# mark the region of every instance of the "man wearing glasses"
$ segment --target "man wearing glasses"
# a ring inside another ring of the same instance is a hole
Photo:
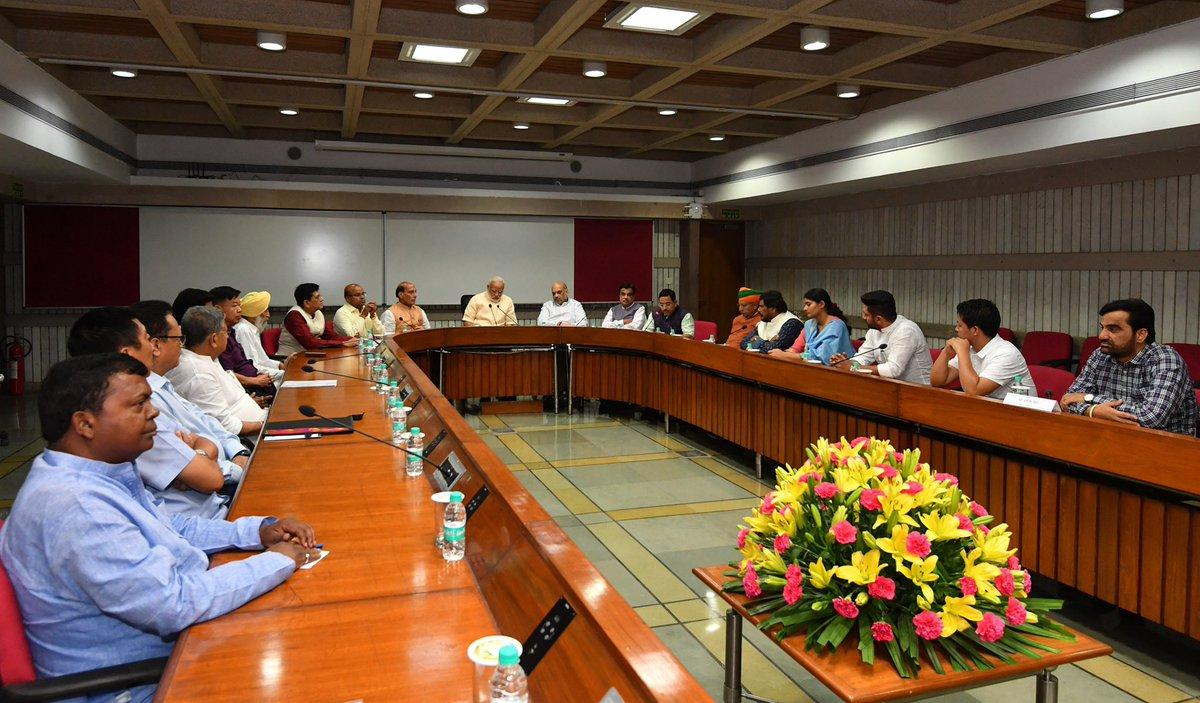
[[[184,335],[171,312],[171,305],[164,301],[143,301],[132,308],[116,307],[97,308],[81,316],[72,328],[67,343],[70,356],[117,352],[126,354],[140,361],[150,369],[151,402],[159,412],[156,433],[152,448],[138,457],[136,468],[143,482],[169,513],[215,519],[225,517],[230,496],[241,479],[250,454],[237,437],[223,429],[219,422],[179,395],[163,374],[178,365]]]

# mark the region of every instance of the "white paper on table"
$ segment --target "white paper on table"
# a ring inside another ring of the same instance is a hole
[[[300,569],[305,570],[311,569],[323,560],[330,552],[329,550],[320,550],[320,554],[317,559],[313,560],[306,564],[299,567]]]
[[[286,388],[306,388],[329,387],[333,387],[337,385],[337,379],[331,380],[305,380],[301,381],[293,380],[285,381],[281,387]]]

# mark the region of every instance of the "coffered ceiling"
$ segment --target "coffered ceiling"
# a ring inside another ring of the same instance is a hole
[[[625,4],[611,0],[491,0],[486,14],[470,17],[456,12],[454,0],[0,0],[0,37],[135,132],[293,140],[344,139],[566,151],[581,154],[690,161],[806,129],[1200,16],[1198,0],[1124,0],[1125,14],[1106,20],[1086,20],[1083,0],[672,0],[659,4],[708,14],[680,36],[607,28],[604,21]],[[404,41],[479,49],[471,66],[436,65],[399,60]],[[828,29],[828,48],[804,51],[800,35],[806,25]],[[287,50],[273,53],[256,47],[257,30],[286,33]],[[576,102],[566,108],[517,102],[521,96],[566,97]],[[584,61],[603,61],[608,75],[591,79],[582,74]],[[123,80],[110,74],[112,65],[137,66],[137,77]],[[839,99],[834,91],[841,82],[858,85],[859,97]],[[431,100],[413,97],[419,87],[435,93]],[[678,107],[677,115],[660,116],[658,107]]]

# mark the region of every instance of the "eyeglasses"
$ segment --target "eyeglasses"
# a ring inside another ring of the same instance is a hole
[[[154,337],[154,339],[172,340],[176,340],[182,345],[186,337],[182,335],[163,335],[161,336]]]

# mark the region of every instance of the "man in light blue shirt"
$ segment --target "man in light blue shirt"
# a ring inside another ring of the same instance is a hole
[[[157,409],[151,404],[146,366],[128,355],[114,353],[79,356],[56,364],[46,377],[37,404],[47,449],[37,457],[0,533],[0,557],[13,584],[39,677],[58,676],[168,655],[180,630],[229,612],[284,582],[298,567],[316,557],[313,529],[299,520],[245,517],[233,522],[163,512],[145,488],[134,464],[155,443]],[[155,686],[145,686],[92,698],[88,701],[151,701]],[[261,550],[266,552],[210,569],[208,554],[228,549]]]
[[[152,403],[162,413],[158,419],[158,431],[153,447],[139,458],[138,471],[147,486],[168,512],[211,518],[225,517],[229,497],[219,492],[226,483],[235,486],[240,481],[248,455],[238,440],[223,429],[217,421],[174,393],[166,379],[152,370],[148,380],[153,391]],[[146,328],[129,308],[105,307],[90,311],[81,317],[72,328],[67,345],[71,356],[117,352],[127,354],[152,369],[166,371],[178,362],[180,345],[165,324],[161,339],[151,339]],[[169,307],[164,301],[165,320],[170,320]],[[181,337],[178,325],[174,323],[174,334]]]

